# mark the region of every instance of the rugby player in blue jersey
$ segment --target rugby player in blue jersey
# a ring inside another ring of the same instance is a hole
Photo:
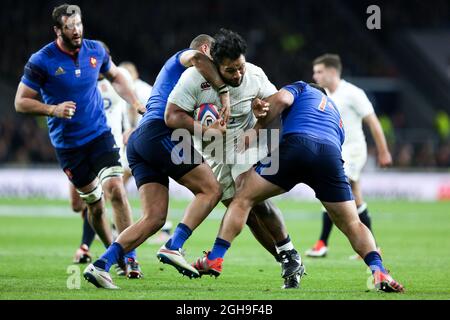
[[[273,96],[267,99],[271,106],[266,118],[258,120],[254,128],[257,131],[265,127],[278,116],[282,115],[282,139],[279,146],[279,158],[271,161],[279,160],[279,170],[274,174],[269,172],[264,160],[241,176],[237,192],[224,217],[213,249],[193,265],[203,273],[207,272],[217,276],[221,274],[223,258],[231,243],[243,229],[250,211],[254,204],[269,198],[290,191],[296,184],[305,183],[312,188],[336,225],[347,237],[356,253],[362,257],[373,273],[375,288],[388,292],[404,292],[404,287],[393,279],[383,265],[381,257],[377,250],[374,238],[369,229],[360,221],[350,185],[344,171],[341,151],[344,135],[343,124],[338,110],[333,101],[322,92],[303,82],[299,81],[286,86]]]
[[[151,96],[147,104],[147,110],[137,129],[131,134],[127,148],[127,156],[141,199],[143,217],[137,222],[122,233],[105,253],[96,261],[85,269],[84,276],[88,281],[98,287],[113,289],[117,288],[112,281],[108,272],[113,264],[125,253],[136,248],[163,226],[167,217],[169,194],[169,176],[192,191],[195,197],[187,209],[181,222],[174,231],[174,235],[178,242],[186,240],[192,232],[209,214],[221,198],[222,191],[210,167],[204,163],[199,164],[193,159],[187,159],[184,154],[173,152],[175,144],[171,139],[173,130],[167,127],[164,120],[164,116],[168,97],[184,71],[193,65],[202,73],[212,86],[218,90],[221,96],[221,102],[224,108],[220,118],[208,128],[204,126],[201,131],[216,130],[220,135],[226,131],[225,120],[229,115],[229,96],[227,87],[219,75],[217,69],[208,56],[213,38],[207,35],[199,35],[192,41],[189,49],[181,50],[168,59],[156,79]],[[184,255],[179,243],[174,243],[163,253],[166,262],[172,264],[184,274],[190,277],[199,277],[198,272],[184,259]],[[172,154],[178,154],[183,161],[180,165],[172,161]],[[192,147],[191,154],[201,157]]]
[[[105,204],[102,194],[106,193],[112,204],[116,226],[120,233],[133,223],[131,210],[122,181],[123,170],[119,161],[119,150],[115,145],[114,139],[105,117],[102,98],[97,87],[97,81],[100,73],[110,80],[118,94],[139,112],[146,111],[103,47],[99,42],[84,39],[81,11],[79,7],[65,4],[55,8],[52,15],[57,39],[32,55],[25,67],[24,74],[16,92],[15,107],[17,112],[43,116],[47,116],[50,138],[55,150],[60,165],[88,207],[89,213],[89,221],[106,247],[112,244],[112,235],[105,213]],[[141,273],[134,251],[130,251],[117,262],[127,269],[129,278],[141,278]],[[40,94],[43,102],[38,99]]]

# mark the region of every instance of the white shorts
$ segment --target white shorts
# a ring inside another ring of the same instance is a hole
[[[344,144],[342,150],[342,157],[344,161],[344,168],[346,175],[350,180],[355,181],[359,181],[361,173],[366,163],[367,159],[367,144],[358,144],[348,145],[348,146]]]
[[[242,157],[242,161],[235,163],[226,163],[215,161],[212,159],[205,159],[208,164],[211,168],[215,176],[222,187],[223,193],[221,201],[232,199],[234,197],[236,189],[235,184],[236,179],[243,173],[247,172],[250,169],[260,160],[264,159],[267,155],[267,148],[265,148],[259,152],[257,148],[251,148],[246,151]],[[232,162],[231,160],[226,162]]]

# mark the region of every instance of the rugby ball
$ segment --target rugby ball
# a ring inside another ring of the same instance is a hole
[[[214,104],[208,103],[204,103],[206,104],[202,104],[195,109],[194,114],[194,119],[195,121],[199,121],[202,125],[209,127],[211,125],[219,118],[219,114],[218,109]]]

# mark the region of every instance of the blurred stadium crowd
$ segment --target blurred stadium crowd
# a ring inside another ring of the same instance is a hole
[[[235,0],[182,2],[172,0],[162,1],[129,1],[125,6],[123,1],[72,1],[82,8],[86,38],[104,40],[112,50],[112,56],[116,63],[126,60],[136,62],[143,79],[152,84],[162,64],[173,52],[187,46],[193,36],[202,33],[214,34],[220,27],[226,27],[241,33],[248,42],[249,48],[247,59],[263,68],[273,83],[279,87],[292,81],[301,80],[311,81],[312,59],[326,52],[333,52],[341,55],[344,65],[343,78],[400,79],[406,77],[407,81],[414,82],[398,61],[404,59],[391,45],[393,31],[398,32],[412,28],[419,29],[450,30],[450,2],[446,0],[433,1],[433,5],[423,1],[397,1],[377,1],[382,9],[382,31],[369,31],[365,26],[367,17],[366,8],[372,3],[365,1],[337,1],[319,0],[285,1],[281,3],[274,1],[239,1]],[[415,111],[408,109],[400,103],[402,93],[395,91],[374,92],[365,87],[380,118],[393,155],[395,167],[450,167],[450,101],[444,100],[440,106],[431,101],[428,106],[431,117],[418,127],[408,113]],[[13,93],[23,72],[23,67],[31,54],[54,39],[51,23],[51,10],[62,1],[17,1],[7,0],[2,2],[0,22],[2,52],[0,62],[0,85],[11,88]],[[45,119],[24,116],[15,114],[13,105],[5,105],[0,99],[0,163],[25,165],[55,163],[55,155],[48,138]],[[369,154],[374,154],[373,142],[369,141]],[[450,84],[450,54],[448,60],[448,80]]]

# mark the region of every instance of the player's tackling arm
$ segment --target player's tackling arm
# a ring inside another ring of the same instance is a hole
[[[141,103],[133,90],[130,86],[125,76],[121,73],[116,65],[111,61],[111,67],[104,75],[111,83],[116,91],[119,95],[121,97],[135,109],[138,113],[143,114],[145,113],[146,109]]]
[[[220,114],[226,123],[228,122],[230,114],[230,103],[229,90],[220,75],[217,68],[209,57],[201,52],[196,50],[187,50],[182,53],[180,57],[180,63],[186,67],[194,66],[199,72],[213,87],[217,91],[218,91],[222,107]]]
[[[280,91],[273,95],[267,98],[262,101],[258,99],[255,99],[254,103],[263,103],[264,101],[268,103],[269,107],[267,112],[267,116],[263,118],[259,118],[253,129],[258,133],[259,130],[267,127],[273,120],[281,115],[283,111],[292,105],[294,101],[294,97],[288,90],[281,89]]]
[[[175,129],[187,129],[191,134],[195,134],[195,132],[202,132],[203,135],[207,130],[218,130],[222,136],[226,131],[225,123],[220,119],[208,127],[202,125],[197,121],[194,120],[185,110],[181,108],[177,105],[173,103],[169,102],[167,105],[165,113],[165,121],[168,127]]]
[[[389,151],[383,130],[376,114],[373,113],[363,118],[364,123],[369,126],[372,136],[375,142],[378,153],[378,160],[380,167],[384,167],[388,166],[392,164],[392,157]]]
[[[75,102],[71,101],[64,102],[60,104],[56,105],[48,105],[41,102],[37,99],[39,93],[33,89],[21,82],[18,87],[15,98],[15,110],[20,113],[22,113],[60,118],[71,119],[75,112],[76,108]]]

